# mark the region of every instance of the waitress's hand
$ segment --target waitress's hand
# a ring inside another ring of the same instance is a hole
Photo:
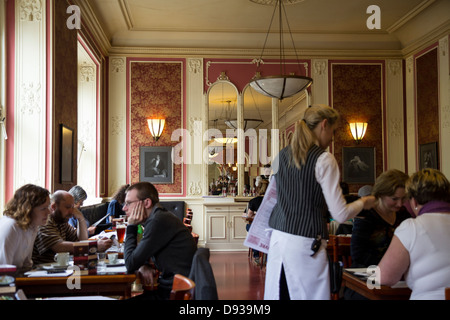
[[[131,213],[128,217],[128,224],[134,225],[138,225],[143,223],[147,219],[147,215],[146,210],[144,206],[143,201],[138,201],[133,209]]]

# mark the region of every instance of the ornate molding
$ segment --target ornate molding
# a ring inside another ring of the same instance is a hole
[[[198,196],[202,195],[202,192],[201,181],[195,181],[197,182],[191,181],[189,187],[189,195],[192,196]]]
[[[20,17],[21,21],[41,21],[42,19],[42,5],[40,0],[22,0],[19,7]]]
[[[402,137],[403,123],[402,119],[398,118],[394,118],[390,120],[390,136],[395,137]]]
[[[112,116],[111,119],[111,136],[121,136],[124,132],[124,117],[122,116]]]
[[[388,67],[389,75],[394,76],[396,76],[400,74],[401,70],[401,61],[397,60],[392,60],[388,61]]]
[[[27,84],[23,83],[21,87],[22,87],[22,91],[20,95],[21,97],[21,105],[20,109],[22,114],[27,114],[31,116],[35,113],[39,114],[41,111],[41,105],[40,101],[41,97],[41,84],[39,83],[36,84],[32,83]]]
[[[125,70],[125,62],[123,58],[112,58],[111,61],[111,73],[123,73]]]
[[[202,61],[199,59],[190,59],[188,63],[189,71],[192,73],[197,74],[201,73],[201,71]]]
[[[448,43],[448,37],[445,37],[445,38],[439,41],[439,46],[441,54],[441,55],[445,57],[447,53],[449,48]]]
[[[313,65],[314,73],[318,75],[322,75],[327,73],[327,65],[326,61],[314,61]]]
[[[84,62],[80,68],[80,81],[83,82],[94,82],[96,78],[95,68],[94,65]]]
[[[190,117],[189,120],[189,125],[188,129],[190,133],[191,136],[200,135],[201,137],[203,133],[201,129],[202,129],[202,119],[198,117]]]
[[[406,59],[406,64],[407,72],[411,74],[413,72],[414,68],[414,59],[412,56]]]
[[[443,106],[442,111],[442,128],[445,129],[450,129],[450,105],[446,104],[448,105]]]

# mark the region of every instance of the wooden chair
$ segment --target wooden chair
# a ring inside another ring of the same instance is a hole
[[[186,214],[185,218],[183,220],[184,225],[186,226],[191,233],[193,237],[196,244],[198,244],[199,235],[193,232],[192,225],[191,225],[193,217],[193,213],[191,209],[188,208]]]
[[[192,300],[195,287],[195,283],[190,279],[180,274],[175,274],[173,282],[172,289],[170,295],[170,300]]]
[[[351,243],[351,237],[335,235],[330,235],[328,243],[328,252],[332,257],[332,262],[337,262],[342,261],[344,268],[349,268],[352,262],[351,259],[350,245]]]
[[[450,300],[450,287],[446,287],[445,292],[445,300]]]
[[[330,257],[330,261],[332,261],[332,265],[329,267],[333,267],[337,270],[332,271],[337,272],[338,266],[342,261],[343,268],[347,268],[351,266],[351,254],[350,249],[351,237],[343,236],[329,235],[329,239],[327,249],[328,253]],[[339,300],[339,292],[333,292],[331,295],[332,300]],[[333,280],[337,282],[337,286],[340,286],[340,277],[337,273],[332,276],[336,277]]]

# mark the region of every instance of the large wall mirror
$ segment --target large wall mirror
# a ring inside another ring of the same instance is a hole
[[[231,124],[237,122],[238,102],[238,90],[231,82],[220,80],[210,87],[207,98],[208,104],[208,176],[208,182],[209,194],[217,195],[222,193],[223,188],[227,188],[227,192],[233,187],[237,190],[238,171],[237,170],[237,135]]]
[[[219,80],[209,87],[207,95],[208,135],[208,160],[207,179],[209,194],[214,195],[222,194],[223,188],[227,188],[227,193],[232,194],[234,189],[237,196],[253,190],[257,176],[266,175],[271,164],[273,155],[286,145],[286,129],[295,127],[295,121],[301,120],[308,103],[307,92],[302,92],[292,97],[279,101],[263,95],[257,92],[248,85],[244,89],[241,95],[233,83],[228,80]],[[239,128],[244,129],[244,135],[237,139]],[[224,138],[223,142],[218,140],[218,138]]]

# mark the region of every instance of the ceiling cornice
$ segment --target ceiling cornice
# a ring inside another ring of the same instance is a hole
[[[144,57],[148,56],[161,57],[197,57],[220,58],[255,58],[259,57],[261,53],[261,49],[234,49],[212,48],[173,48],[135,47],[113,47],[109,50],[110,55],[121,56]],[[334,58],[371,59],[402,58],[402,54],[401,50],[302,50],[297,52],[300,59],[326,58],[330,59]],[[275,59],[279,58],[279,51],[273,50],[266,50],[263,59]],[[287,59],[295,59],[294,55],[288,56]]]
[[[394,32],[403,26],[411,20],[422,12],[432,4],[436,1],[434,0],[424,0],[423,2],[418,5],[412,10],[405,15],[400,19],[393,25],[389,27],[386,31],[389,33],[393,33]]]
[[[402,56],[405,58],[416,52],[417,52],[429,46],[434,43],[439,41],[443,37],[450,35],[450,21],[447,21],[425,35],[417,39],[412,43],[409,44],[402,49]]]
[[[94,38],[99,49],[104,56],[108,56],[111,48],[111,43],[104,31],[104,30],[96,16],[96,15],[91,6],[89,1],[83,0],[72,0],[73,4],[79,6],[82,13],[82,20],[83,24],[87,27]]]

